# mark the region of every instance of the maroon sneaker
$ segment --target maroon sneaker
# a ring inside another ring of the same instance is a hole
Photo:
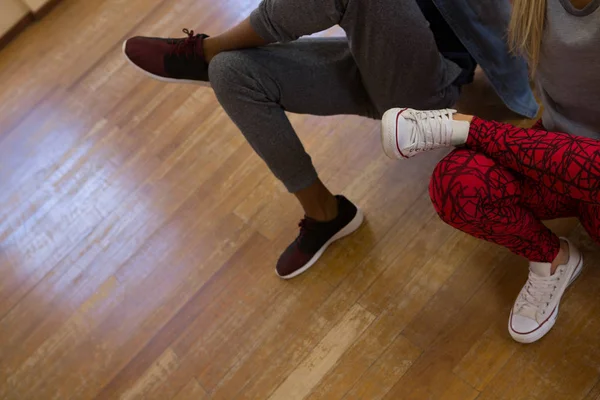
[[[208,36],[203,34],[194,35],[194,31],[182,30],[189,37],[176,39],[169,38],[135,37],[126,40],[123,44],[123,52],[127,60],[140,71],[155,79],[168,82],[189,83],[195,83],[208,82],[208,63],[205,61],[203,43]]]
[[[363,214],[357,207],[343,196],[336,196],[338,203],[338,215],[334,220],[326,222],[319,222],[307,217],[300,222],[300,234],[296,239],[284,252],[281,256],[277,264],[276,271],[279,277],[286,279],[291,279],[301,274],[313,266],[330,244],[337,240],[349,235],[359,228],[363,221]]]

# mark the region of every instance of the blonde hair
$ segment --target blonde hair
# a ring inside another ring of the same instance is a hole
[[[532,76],[534,75],[538,65],[540,57],[542,41],[546,17],[546,12],[547,0],[513,0],[513,5],[512,16],[509,27],[509,44],[512,51],[516,54],[522,55],[527,58]]]

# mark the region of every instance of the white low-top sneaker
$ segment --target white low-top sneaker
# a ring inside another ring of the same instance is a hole
[[[538,340],[548,333],[555,323],[558,315],[560,301],[565,291],[569,286],[579,275],[583,267],[583,258],[580,252],[566,239],[560,238],[568,243],[569,249],[569,259],[567,263],[558,267],[555,273],[551,276],[551,263],[544,263],[530,262],[530,273],[527,282],[521,291],[511,311],[508,327],[510,333],[514,340],[523,343],[531,343]]]
[[[403,159],[412,157],[419,153],[443,147],[465,145],[471,123],[464,121],[457,121],[452,118],[456,111],[451,109],[420,111],[408,108],[395,108],[387,111],[382,118],[381,140],[385,154],[391,159]]]

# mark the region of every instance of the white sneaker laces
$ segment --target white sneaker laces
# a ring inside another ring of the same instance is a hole
[[[530,272],[526,286],[517,300],[515,307],[517,313],[520,314],[524,313],[534,316],[540,310],[543,316],[547,311],[545,308],[549,305],[552,300],[560,279],[560,273],[557,273],[549,277],[542,277]]]
[[[435,149],[441,147],[446,147],[451,145],[452,133],[452,116],[456,111],[449,109],[442,110],[414,111],[414,118],[406,117],[414,121],[414,127],[411,133],[410,139],[411,147],[407,152],[414,153]]]

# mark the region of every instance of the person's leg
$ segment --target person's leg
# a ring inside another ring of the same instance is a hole
[[[559,132],[550,132],[536,128],[527,129],[515,127],[509,124],[483,120],[474,116],[471,123],[466,146],[483,153],[496,160],[500,164],[543,184],[554,192],[563,194],[578,200],[596,204],[600,204],[600,141],[588,138],[579,137]]]
[[[260,46],[277,41],[284,42],[340,24],[349,36],[351,50],[360,73],[356,73],[356,69],[342,73],[354,75],[352,80],[346,80],[341,84],[360,83],[367,90],[360,90],[361,102],[375,104],[378,112],[372,116],[379,117],[381,112],[391,105],[409,102],[418,106],[444,106],[453,103],[458,96],[458,88],[452,84],[461,71],[457,65],[444,59],[437,50],[435,39],[424,16],[416,2],[399,2],[395,0],[384,0],[375,7],[368,0],[264,0],[248,19],[223,34],[212,37],[201,35],[184,40],[161,40],[138,37],[128,40],[124,45],[125,54],[134,65],[151,76],[169,82],[188,82],[195,79],[208,80],[209,74],[202,71],[216,54],[236,49]],[[323,219],[329,219],[333,211],[333,195],[318,181],[312,188],[296,192],[308,215]],[[336,113],[313,107],[312,114]],[[339,97],[331,96],[325,91],[321,91],[319,98],[326,92],[330,102],[339,101]],[[290,76],[291,81],[296,81],[296,77]],[[229,106],[229,114],[235,114]],[[352,86],[350,92],[357,93]],[[356,95],[349,100],[356,101]],[[318,106],[320,102],[310,102]],[[343,102],[339,108],[345,109]]]
[[[560,196],[534,181],[516,174],[485,155],[469,149],[457,149],[439,163],[432,177],[430,188],[431,199],[442,220],[454,227],[476,237],[501,245],[530,260],[530,274],[513,307],[509,321],[509,331],[515,340],[526,343],[538,340],[550,330],[556,319],[560,300],[564,292],[582,270],[582,257],[576,248],[565,239],[561,240],[544,225],[540,220],[578,215],[578,202],[566,196]]]
[[[453,84],[462,71],[455,63],[447,60],[439,53],[434,36],[416,1],[381,0],[374,5],[371,0],[264,0],[244,24],[268,43],[293,41],[302,36],[317,32],[338,24],[345,30],[351,50],[361,74],[365,88],[381,114],[390,107],[401,105],[422,108],[435,108],[451,106],[459,97],[459,88]],[[227,39],[230,45],[236,41],[231,34]]]
[[[451,106],[458,99],[462,70],[457,64],[443,57],[439,52],[434,35],[427,20],[416,1],[381,0],[374,4],[369,0],[263,0],[249,18],[222,34],[210,37],[185,30],[189,37],[180,39],[134,37],[124,42],[123,50],[127,58],[133,65],[146,74],[161,81],[189,83],[208,80],[208,65],[214,56],[223,52],[261,46],[276,42],[283,43],[339,25],[345,30],[353,56],[359,69],[369,96],[381,114],[387,109],[396,105],[406,105],[418,108],[435,108]]]
[[[343,114],[356,114],[374,118],[379,116],[361,83],[360,75],[345,39],[309,39],[287,44],[277,44],[260,48],[219,53],[210,63],[209,73],[212,86],[220,103],[231,119],[239,128],[255,151],[266,163],[273,173],[300,202],[304,208],[307,219],[302,225],[302,234],[284,253],[277,266],[277,273],[284,278],[292,277],[305,270],[313,264],[332,241],[350,233],[360,225],[361,215],[352,204],[339,196],[335,198],[319,179],[311,160],[284,112],[320,115]]]
[[[362,86],[360,76],[348,49],[346,39],[308,39],[289,44],[278,44],[262,48],[220,53],[211,61],[209,72],[212,85],[219,102],[232,120],[239,128],[255,151],[267,164],[276,177],[281,180],[290,193],[294,193],[303,206],[307,216],[317,220],[329,220],[335,217],[335,199],[319,180],[310,158],[286,116],[285,111],[297,113],[319,115],[354,114],[372,117],[378,116]]]
[[[596,243],[600,245],[600,205],[582,202],[581,201],[579,211],[579,220],[582,225],[586,230],[590,236]]]
[[[501,245],[531,261],[542,262],[554,262],[560,251],[560,239],[542,223],[540,217],[544,218],[576,215],[571,201],[561,196],[552,195],[548,191],[538,194],[527,188],[521,178],[485,155],[469,149],[456,149],[436,165],[430,184],[430,195],[435,208],[442,220],[455,228],[481,239]]]
[[[521,128],[505,123],[484,120],[477,117],[458,114],[452,109],[421,111],[405,108],[393,108],[384,113],[382,124],[382,137],[385,154],[392,158],[409,158],[422,152],[441,147],[456,146],[464,146],[486,155],[505,167],[539,183],[559,194],[565,195],[580,201],[596,204],[600,204],[600,141],[558,132],[550,132],[540,129],[540,124],[533,128]]]

